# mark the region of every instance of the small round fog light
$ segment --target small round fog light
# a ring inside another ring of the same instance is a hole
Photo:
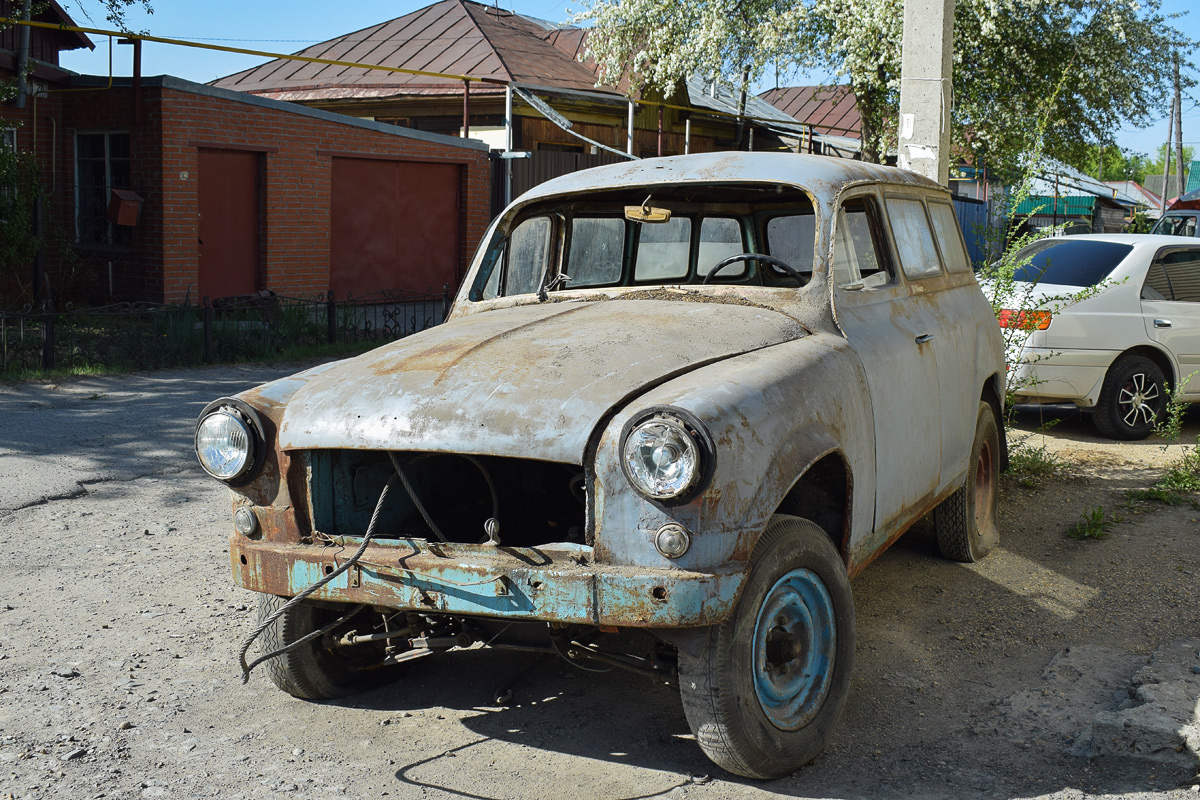
[[[655,546],[662,555],[668,558],[678,558],[686,553],[690,546],[690,535],[682,526],[675,523],[669,523],[658,530],[655,536]]]
[[[254,513],[247,507],[239,507],[234,514],[234,525],[236,530],[240,533],[246,536],[252,536],[258,531],[258,520]]]

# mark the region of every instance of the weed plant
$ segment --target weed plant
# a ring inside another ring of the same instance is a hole
[[[1105,538],[1114,525],[1124,520],[1120,516],[1114,515],[1109,515],[1101,505],[1091,510],[1084,512],[1079,520],[1068,532],[1068,537],[1079,540],[1099,540]]]

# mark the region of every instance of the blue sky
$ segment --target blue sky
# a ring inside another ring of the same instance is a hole
[[[370,0],[336,3],[301,0],[266,2],[259,0],[206,0],[202,2],[175,0],[153,0],[155,14],[130,13],[131,28],[170,38],[189,38],[210,43],[276,52],[294,52],[312,44],[412,12],[434,0],[404,0],[397,2]],[[256,57],[147,43],[143,52],[143,71],[145,75],[171,74],[202,83],[262,63]],[[576,0],[499,0],[503,8],[557,22],[565,22],[579,6]],[[1167,140],[1167,123],[1165,117],[1146,129],[1127,128],[1114,132],[1114,138],[1120,146],[1150,154]],[[109,54],[108,38],[95,36],[96,50],[62,54],[64,66],[75,71],[107,75]],[[1200,8],[1195,8],[1197,0],[1164,0],[1163,7],[1166,12],[1190,12],[1174,23],[1193,40],[1200,40]],[[97,2],[64,2],[65,7],[82,26],[108,28]],[[1183,120],[1184,140],[1200,149],[1200,105],[1185,101]],[[131,74],[131,47],[116,46],[113,58],[115,75]],[[811,82],[824,80],[818,74]]]

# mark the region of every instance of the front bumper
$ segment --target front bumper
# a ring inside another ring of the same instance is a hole
[[[384,540],[370,545],[356,565],[310,596],[316,599],[378,606],[387,608],[522,620],[613,626],[664,628],[705,626],[720,623],[732,612],[746,574],[740,569],[697,572],[675,569],[593,564],[591,548],[564,545],[533,548],[499,548],[476,545],[430,543],[422,540]],[[334,545],[313,545],[259,541],[233,534],[229,549],[235,582],[246,589],[282,596],[295,596],[344,563],[361,546],[361,539],[348,538]]]

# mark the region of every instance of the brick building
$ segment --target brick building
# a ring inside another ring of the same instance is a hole
[[[0,145],[34,154],[46,193],[43,215],[47,228],[75,254],[71,268],[47,258],[48,289],[60,300],[69,295],[96,301],[111,299],[175,302],[269,290],[292,295],[331,291],[342,297],[386,289],[440,292],[444,283],[456,286],[489,220],[490,168],[486,144],[332,113],[163,76],[137,80],[71,75],[57,68],[57,50],[91,45],[83,35],[34,30],[32,85],[22,109],[12,101],[0,104]],[[13,77],[16,53],[0,51],[0,80]]]

